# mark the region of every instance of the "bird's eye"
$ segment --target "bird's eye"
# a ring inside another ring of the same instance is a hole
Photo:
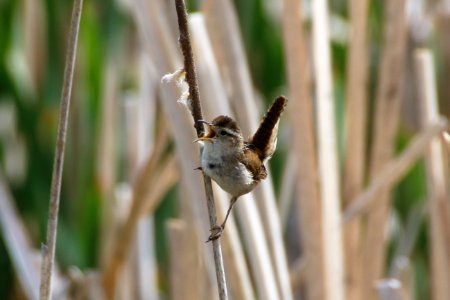
[[[218,133],[222,136],[225,136],[230,134],[226,131],[224,130],[222,130]]]

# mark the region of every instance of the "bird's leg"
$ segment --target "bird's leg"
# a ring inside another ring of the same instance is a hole
[[[210,229],[211,234],[210,235],[207,241],[208,242],[216,239],[220,237],[223,232],[223,231],[225,228],[226,223],[232,209],[238,198],[239,197],[232,197],[230,201],[230,204],[228,209],[224,220],[220,226],[215,226]]]
[[[224,220],[220,227],[222,228],[222,231],[225,227],[225,225],[232,209],[232,208],[236,202],[237,201],[237,197],[232,197],[230,201],[230,204],[228,209]]]

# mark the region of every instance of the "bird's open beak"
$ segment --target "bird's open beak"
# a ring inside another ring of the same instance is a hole
[[[208,126],[208,132],[203,136],[195,140],[194,142],[205,141],[212,141],[212,140],[216,135],[216,133],[212,124],[204,120],[199,120],[198,122],[205,124]]]

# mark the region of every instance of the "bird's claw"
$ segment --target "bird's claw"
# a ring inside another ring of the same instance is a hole
[[[210,229],[210,235],[207,240],[206,243],[217,239],[222,235],[224,228],[225,227],[216,225]]]

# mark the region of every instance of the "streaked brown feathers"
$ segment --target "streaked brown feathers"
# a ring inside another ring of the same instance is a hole
[[[265,160],[271,157],[275,150],[276,146],[276,141],[278,129],[278,124],[281,116],[287,103],[287,99],[283,96],[278,96],[274,101],[263,118],[256,133],[253,136],[249,142],[250,146],[258,150],[261,160]]]

